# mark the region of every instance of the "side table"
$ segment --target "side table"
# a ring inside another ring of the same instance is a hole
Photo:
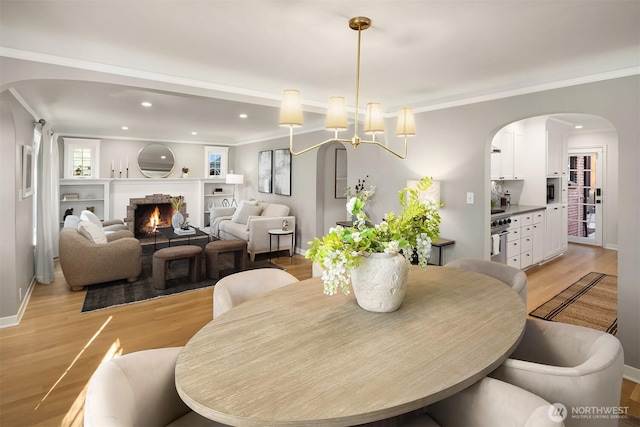
[[[438,264],[436,265],[443,266],[442,249],[443,247],[453,245],[455,244],[455,240],[452,240],[444,238],[439,238],[437,243],[432,242],[432,247],[438,248]]]
[[[291,246],[290,257],[292,257],[295,246],[294,237],[294,230],[271,229],[268,230],[270,247],[269,252],[269,260],[271,260],[272,246],[272,237],[277,235],[277,248],[276,250],[278,253],[279,249],[280,236],[287,235],[291,235]]]

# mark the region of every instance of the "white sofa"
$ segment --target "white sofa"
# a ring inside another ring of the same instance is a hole
[[[280,237],[279,246],[280,250],[288,249],[291,256],[295,248],[295,216],[288,215],[290,208],[286,205],[253,201],[241,201],[237,207],[211,207],[210,212],[210,232],[213,236],[223,240],[238,239],[247,241],[247,248],[251,261],[255,260],[256,254],[270,252],[270,236],[268,231],[272,229],[282,229],[283,221],[287,221],[289,230],[293,230],[293,246],[289,236]],[[277,238],[273,238],[271,249],[275,251],[278,246]]]

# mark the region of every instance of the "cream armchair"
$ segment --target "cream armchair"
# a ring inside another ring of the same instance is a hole
[[[609,426],[614,427],[619,424],[616,417],[581,417],[580,409],[596,408],[600,411],[611,411],[619,406],[624,362],[623,348],[619,340],[611,334],[580,326],[528,318],[523,339],[508,359],[490,375],[495,378],[515,385],[539,396],[550,402],[563,404],[567,409],[568,415],[564,422],[568,426]]]
[[[238,208],[230,207],[211,207],[210,212],[210,233],[215,237],[223,240],[238,239],[247,241],[247,248],[251,261],[255,260],[256,254],[270,252],[270,236],[268,231],[272,229],[281,229],[285,220],[289,229],[293,231],[293,245],[288,237],[280,238],[279,245],[280,250],[288,250],[291,256],[295,249],[295,239],[296,217],[289,215],[289,207],[281,204],[258,202],[241,201]],[[271,250],[276,250],[276,244],[274,240]]]

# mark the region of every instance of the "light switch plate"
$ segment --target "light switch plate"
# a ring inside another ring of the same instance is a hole
[[[467,192],[466,200],[467,204],[473,204],[474,202],[474,193],[472,192]]]

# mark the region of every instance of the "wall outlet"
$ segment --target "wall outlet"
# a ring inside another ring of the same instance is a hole
[[[474,202],[474,193],[472,192],[467,192],[466,199],[467,204],[473,204]]]

